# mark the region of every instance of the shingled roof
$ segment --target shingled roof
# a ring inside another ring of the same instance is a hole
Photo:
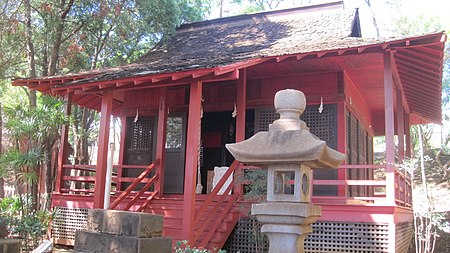
[[[366,80],[360,80],[359,90],[373,109],[383,111],[383,65],[382,56],[385,51],[393,52],[394,76],[403,89],[409,112],[428,122],[440,122],[441,118],[440,102],[443,54],[446,38],[445,33],[441,32],[411,37],[373,38],[361,38],[358,10],[343,10],[343,2],[339,1],[320,5],[262,13],[244,15],[183,25],[176,32],[169,40],[161,42],[135,63],[113,68],[61,76],[14,80],[12,84],[27,86],[45,93],[62,95],[79,91],[77,97],[87,96],[91,99],[98,100],[102,91],[108,89],[120,89],[166,85],[185,84],[196,80],[204,82],[214,82],[226,80],[236,80],[240,69],[246,68],[256,70],[259,66],[277,63],[294,62],[301,72],[338,71],[354,72]],[[428,94],[435,99],[423,103],[423,94]],[[370,68],[358,69],[362,63],[371,63]],[[89,108],[98,110],[99,102]],[[374,89],[380,94],[375,95]]]
[[[167,41],[161,42],[133,64],[91,72],[80,73],[81,76],[86,77],[76,81],[63,83],[64,86],[108,80],[134,76],[151,75],[200,69],[205,69],[223,66],[258,58],[310,52],[328,50],[342,47],[343,43],[350,47],[354,45],[356,41],[351,38],[360,36],[358,12],[354,10],[350,11],[342,11],[343,1],[319,5],[278,11],[243,15],[183,25],[177,29],[176,34]]]

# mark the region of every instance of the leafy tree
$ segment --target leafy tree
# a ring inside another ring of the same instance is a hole
[[[46,175],[42,170],[48,166],[50,155],[47,151],[51,149],[57,140],[59,126],[64,123],[66,119],[62,113],[61,106],[61,102],[53,98],[47,96],[43,96],[38,100],[39,102],[35,108],[23,107],[20,103],[14,104],[4,108],[6,123],[5,127],[7,128],[13,141],[14,145],[2,155],[0,161],[3,168],[8,170],[13,178],[11,181],[16,183],[16,188],[20,196],[30,193],[33,200],[33,210],[37,209],[38,184],[39,175]],[[46,193],[51,192],[51,185],[47,185]],[[51,183],[51,174],[48,177]]]
[[[204,19],[210,7],[210,0],[157,0],[153,1],[135,0],[103,0],[99,1],[89,0],[8,0],[0,2],[0,83],[8,83],[10,78],[17,76],[31,77],[52,75],[120,65],[134,61],[160,40],[171,34],[179,24]],[[49,155],[58,137],[58,128],[51,128],[37,140],[27,142],[17,141],[17,136],[10,136],[10,146],[24,152],[37,149],[46,159],[30,171],[50,175],[54,168],[50,168]],[[93,138],[91,126],[98,120],[98,114],[83,108],[74,109],[73,125],[74,141],[80,149],[76,153],[76,161],[86,162],[87,148]],[[26,94],[28,99],[21,99],[21,105],[28,104],[31,108],[30,115],[35,114],[34,123],[40,124],[45,122],[35,118],[45,116],[37,112],[43,109],[40,105],[47,103],[46,98],[26,89],[10,88],[14,94]],[[2,100],[7,116],[2,120],[10,131],[21,130],[17,123],[18,129],[12,129],[14,118],[9,115],[8,108],[23,109],[17,107],[18,102],[10,99]],[[47,192],[51,192],[52,182],[46,182]],[[1,143],[7,143],[4,135]],[[37,137],[31,135],[30,140]],[[40,170],[42,164],[44,171]]]

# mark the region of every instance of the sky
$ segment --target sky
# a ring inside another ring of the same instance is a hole
[[[372,37],[376,35],[372,20],[372,13],[374,13],[381,29],[381,35],[385,37],[394,35],[390,28],[394,17],[405,16],[416,17],[422,15],[426,17],[436,17],[442,23],[442,27],[446,27],[450,30],[450,0],[389,0],[392,2],[401,2],[403,3],[400,11],[392,6],[386,4],[386,0],[370,0],[373,9],[370,9],[364,0],[344,0],[345,9],[352,9],[359,8],[364,37]],[[230,16],[238,14],[240,6],[232,3],[232,0],[224,0],[224,16]],[[297,7],[301,6],[302,2],[306,2],[309,0],[285,0],[280,4],[279,9]],[[318,4],[326,2],[333,2],[338,0],[311,0],[311,4]],[[214,9],[209,18],[211,19],[219,17],[219,8]]]

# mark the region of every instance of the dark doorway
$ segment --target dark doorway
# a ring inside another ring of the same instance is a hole
[[[232,111],[227,111],[223,112],[205,112],[202,119],[202,132],[201,173],[203,193],[208,193],[212,186],[212,181],[211,174],[216,166],[230,166],[234,159],[225,147],[225,143],[234,143],[236,134],[236,119],[232,117]],[[253,135],[254,110],[246,110],[246,139]]]
[[[125,155],[124,164],[129,165],[149,165],[153,162],[154,144],[154,116],[140,116],[139,118],[131,117],[127,117],[126,128],[127,129],[125,145]],[[137,177],[141,174],[144,169],[132,168],[127,168],[122,170],[122,177]],[[122,183],[122,189],[126,189],[131,183]]]
[[[186,113],[176,113],[168,115],[167,122],[165,152],[165,156],[164,181],[164,194],[183,194],[184,188],[184,167],[185,163],[186,129]]]

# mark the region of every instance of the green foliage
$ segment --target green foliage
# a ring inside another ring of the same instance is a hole
[[[234,0],[231,2],[238,4],[242,7],[240,11],[242,13],[250,13],[263,11],[268,10],[273,10],[277,8],[281,3],[285,1],[286,0]],[[303,0],[302,3],[303,5]]]
[[[11,198],[6,198],[0,199],[0,223],[6,224],[7,234],[8,237],[20,238],[23,239],[24,247],[25,251],[32,249],[38,245],[39,241],[43,239],[47,232],[54,213],[45,211],[29,212],[31,207],[31,203],[28,198],[13,197]]]
[[[249,184],[245,184],[244,187],[244,197],[246,200],[260,202],[266,199],[267,193],[267,170],[265,169],[261,169],[259,170],[248,170],[244,172],[244,175],[243,180],[246,182],[252,182]]]
[[[210,253],[214,252],[221,253],[226,253],[226,251],[224,250],[220,250],[214,249],[213,251],[205,249],[201,249],[194,247],[190,248],[192,247],[189,245],[187,240],[182,240],[184,241],[180,241],[176,242],[176,244],[174,248],[174,252],[177,253]]]

